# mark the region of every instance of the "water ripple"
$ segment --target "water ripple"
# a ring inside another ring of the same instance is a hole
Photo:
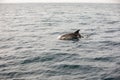
[[[120,49],[119,51],[120,45],[119,37],[120,31],[120,11],[119,4],[86,4],[80,3],[82,4],[0,4],[0,80],[118,80],[120,77],[118,77],[120,73],[120,55],[119,57]],[[68,41],[60,40],[56,39],[59,35],[68,33],[73,32],[78,29],[82,30],[79,32],[85,37],[81,39],[76,41]]]
[[[84,65],[72,64],[58,64],[60,65],[56,65],[52,66],[52,68],[58,71],[65,73],[64,75],[76,75],[83,74],[94,73],[102,71],[102,69],[97,67],[93,67],[88,65]],[[93,71],[95,72],[92,72]],[[62,73],[62,75],[63,75],[63,74]]]
[[[60,61],[58,62],[63,61],[66,59],[67,60],[72,59],[70,60],[75,59],[73,58],[77,55],[75,54],[62,53],[52,54],[49,53],[49,54],[41,56],[33,57],[29,58],[24,60],[21,64],[26,64],[36,62],[45,62],[50,61],[48,62],[53,61],[55,62],[58,61],[56,62]]]

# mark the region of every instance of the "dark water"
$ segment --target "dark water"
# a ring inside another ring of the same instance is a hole
[[[120,4],[0,4],[0,80],[120,80]],[[62,34],[70,32],[73,32],[78,29],[81,29],[80,33],[85,37],[77,41],[66,41],[58,40],[57,37]]]

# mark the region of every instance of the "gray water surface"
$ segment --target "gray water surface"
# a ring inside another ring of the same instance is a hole
[[[0,80],[16,80],[18,79],[23,80],[120,80],[120,4],[0,4]],[[78,29],[81,29],[80,33],[85,37],[77,41],[64,41],[56,39],[58,36],[66,33],[73,32]]]

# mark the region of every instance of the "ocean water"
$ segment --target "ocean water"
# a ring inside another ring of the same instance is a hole
[[[120,80],[120,4],[81,4],[83,3],[75,4],[66,4],[61,4],[0,4],[0,80]],[[82,30],[79,32],[85,37],[77,41],[69,41],[59,40],[56,38],[60,35],[76,31],[78,29]]]

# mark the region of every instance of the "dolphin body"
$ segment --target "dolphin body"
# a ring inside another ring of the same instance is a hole
[[[78,32],[81,30],[78,30],[73,33],[64,34],[64,35],[58,37],[59,40],[79,40],[79,38],[83,38],[83,36],[80,36],[82,35]]]

